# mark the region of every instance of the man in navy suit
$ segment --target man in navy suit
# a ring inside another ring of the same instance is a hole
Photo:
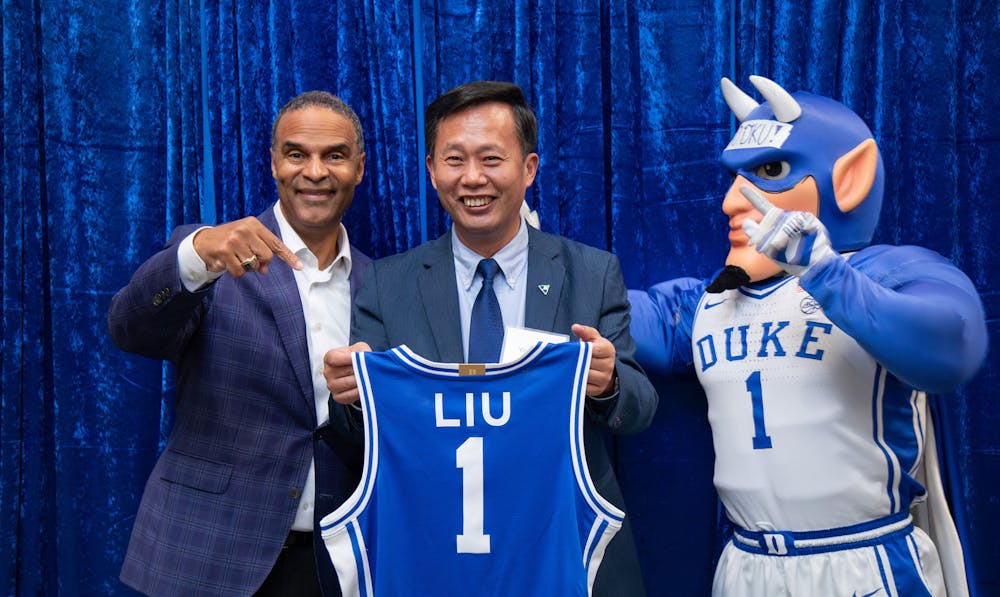
[[[635,347],[629,333],[629,306],[619,263],[612,254],[529,227],[519,213],[528,187],[532,184],[540,158],[535,152],[538,124],[519,87],[509,83],[480,81],[462,85],[438,97],[426,110],[426,164],[442,206],[450,215],[454,226],[449,232],[406,253],[376,261],[356,299],[351,334],[354,345],[329,351],[324,359],[327,384],[336,401],[348,405],[359,398],[348,355],[353,350],[384,350],[403,343],[427,359],[444,362],[465,362],[476,342],[470,348],[470,321],[483,276],[476,272],[480,260],[491,257],[500,267],[493,283],[505,328],[527,328],[576,336],[593,344],[593,357],[587,380],[587,413],[584,436],[590,474],[601,494],[623,510],[623,500],[601,433],[602,429],[623,433],[636,433],[649,426],[657,404],[656,392],[634,359]],[[608,545],[592,594],[634,596],[645,594],[632,534],[627,524]]]
[[[353,110],[329,92],[306,92],[286,104],[277,115],[272,132],[271,167],[280,200],[259,215],[212,227],[189,225],[176,228],[166,247],[139,267],[129,284],[115,295],[109,308],[109,329],[116,344],[126,351],[173,362],[177,371],[176,419],[166,446],[146,484],[120,578],[127,584],[149,595],[320,595],[320,575],[333,571],[325,552],[314,548],[315,512],[326,513],[344,500],[358,483],[361,444],[329,444],[319,436],[343,430],[345,440],[351,440],[343,406],[330,407],[322,371],[323,351],[348,342],[352,299],[370,260],[351,246],[341,219],[364,175],[365,155],[361,125]]]

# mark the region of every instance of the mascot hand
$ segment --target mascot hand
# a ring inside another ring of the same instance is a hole
[[[743,229],[757,250],[782,267],[786,272],[798,276],[802,275],[818,262],[829,256],[837,256],[836,252],[832,249],[827,231],[821,222],[813,215],[806,212],[781,210],[769,202],[752,187],[744,185],[739,189],[752,205],[764,215],[759,223],[749,219],[744,220],[742,224]]]

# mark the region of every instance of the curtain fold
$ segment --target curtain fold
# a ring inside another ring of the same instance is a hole
[[[48,302],[49,293],[43,282],[47,262],[44,178],[43,95],[38,56],[42,42],[39,29],[40,16],[33,6],[22,4],[3,4],[3,142],[4,236],[3,283],[3,373],[0,379],[0,527],[4,531],[0,540],[0,592],[13,595],[18,588],[21,569],[19,559],[23,553],[38,561],[50,554],[36,536],[21,532],[22,525],[50,526],[53,498],[47,493],[53,481],[51,459],[46,458],[51,446],[40,445],[40,438],[50,437],[51,408],[43,403],[52,379],[46,373],[46,358],[52,350],[43,339],[48,317],[44,309],[35,308],[36,301]],[[38,592],[43,588],[37,576],[21,582]],[[21,506],[27,497],[37,500],[35,509],[22,512]]]
[[[841,100],[870,123],[887,168],[886,197],[875,242],[924,245],[947,256],[973,279],[985,303],[992,340],[997,341],[996,250],[1000,106],[990,84],[1000,76],[1000,12],[994,2],[919,0],[901,5],[860,0],[661,2],[617,0],[272,0],[262,3],[203,0],[158,3],[15,0],[2,7],[3,294],[0,420],[0,594],[129,594],[117,578],[143,485],[173,423],[172,366],[122,353],[109,340],[105,320],[109,298],[180,223],[218,223],[258,214],[277,198],[268,162],[271,125],[276,109],[299,92],[325,88],[355,108],[365,128],[366,174],[345,219],[353,243],[374,258],[397,253],[446,231],[450,223],[426,177],[419,125],[429,100],[470,79],[506,79],[522,85],[539,119],[540,170],[527,199],[546,229],[616,253],[632,289],[683,275],[707,277],[720,267],[727,249],[721,201],[730,179],[718,161],[735,123],[717,89],[723,75],[756,97],[747,77],[752,74]],[[712,449],[704,399],[696,382],[656,379],[662,402],[652,429],[633,437],[612,440],[650,594],[708,594],[721,532],[712,485]],[[979,596],[1000,593],[997,495],[1000,445],[993,396],[1000,357],[993,353],[982,372],[957,394],[938,397],[946,475]]]

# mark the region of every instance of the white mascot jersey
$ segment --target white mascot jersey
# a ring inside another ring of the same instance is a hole
[[[827,319],[817,302],[799,286],[796,277],[786,277],[764,288],[741,288],[703,296],[693,323],[694,368],[707,394],[716,455],[715,485],[733,521],[744,529],[809,531],[834,528],[908,511],[913,498],[924,490],[911,476],[923,450],[925,395],[894,381],[862,348]]]

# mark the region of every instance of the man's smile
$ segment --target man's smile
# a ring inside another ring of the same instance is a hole
[[[490,203],[494,200],[494,196],[466,196],[459,199],[467,207],[481,207]]]

